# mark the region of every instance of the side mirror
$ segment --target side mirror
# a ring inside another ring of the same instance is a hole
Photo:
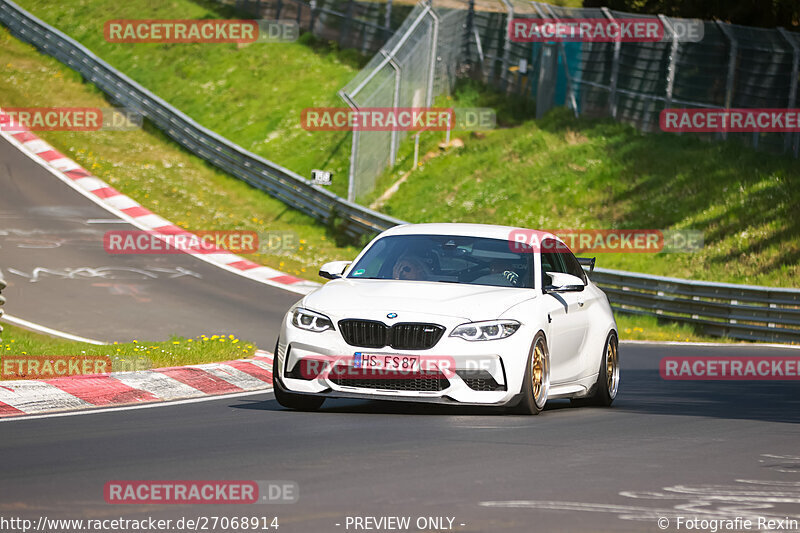
[[[581,278],[570,274],[555,272],[545,272],[551,279],[551,284],[544,287],[543,290],[544,293],[577,292],[583,291],[585,287],[585,284]]]
[[[329,262],[321,266],[318,274],[322,277],[331,280],[341,278],[346,268],[350,265],[350,261],[335,261]]]

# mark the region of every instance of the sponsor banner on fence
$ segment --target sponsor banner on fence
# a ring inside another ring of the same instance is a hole
[[[721,357],[705,356],[703,357],[666,357],[661,359],[659,369],[662,379],[669,380],[800,380],[800,357],[777,357],[761,356]]]
[[[122,108],[64,107],[3,107],[0,116],[0,131],[14,131],[20,129],[35,131],[123,131],[136,129],[141,127],[143,120],[142,115],[135,111]]]
[[[661,130],[667,132],[691,132],[700,133],[723,132],[738,133],[767,132],[800,132],[800,109],[750,109],[742,108],[740,109],[665,109],[660,112],[659,120]]]
[[[234,43],[241,44],[261,42],[289,42],[296,41],[299,35],[299,27],[297,22],[292,20],[241,20],[219,19],[188,20],[148,19],[133,20],[129,19],[107,20],[104,26],[104,39],[112,43],[171,43],[175,44],[204,43],[216,44],[223,43]]]
[[[526,252],[556,253],[570,251],[576,253],[684,253],[695,252],[701,249],[704,243],[703,232],[698,230],[619,229],[561,229],[540,231],[521,229],[515,229],[510,232],[508,240],[511,250],[517,253]],[[544,233],[550,233],[560,238],[563,242],[543,237]]]

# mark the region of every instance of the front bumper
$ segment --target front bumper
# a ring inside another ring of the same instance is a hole
[[[476,405],[503,405],[517,403],[530,347],[527,331],[522,328],[513,335],[502,340],[472,342],[448,336],[455,324],[444,324],[448,331],[432,349],[404,351],[391,348],[362,348],[347,344],[337,329],[319,333],[304,331],[292,325],[288,315],[284,322],[276,355],[275,372],[280,372],[281,381],[287,390],[294,393],[322,395],[332,397],[412,401],[436,403]],[[348,372],[352,370],[353,356],[355,352],[392,355],[420,355],[426,362],[426,370],[434,371],[446,380],[434,390],[413,390],[413,385],[400,381],[383,376],[375,380],[361,380],[349,381],[336,378],[337,370]],[[319,375],[315,372],[300,371],[299,364],[311,361]]]

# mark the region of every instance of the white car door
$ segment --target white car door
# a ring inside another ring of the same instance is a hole
[[[543,295],[550,327],[548,342],[551,358],[551,384],[558,384],[575,380],[586,373],[585,343],[589,326],[590,314],[585,291],[579,292],[549,292]],[[551,252],[545,251],[541,254],[542,260],[542,286],[548,285],[551,279],[545,272],[558,272],[577,275],[585,280],[585,274],[573,255],[567,252]],[[574,265],[570,265],[570,259],[574,261]],[[548,250],[544,243],[543,250]],[[576,272],[575,266],[581,270]]]

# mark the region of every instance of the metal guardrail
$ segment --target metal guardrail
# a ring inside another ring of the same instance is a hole
[[[77,71],[107,94],[114,102],[140,112],[180,145],[210,163],[327,225],[336,226],[348,236],[361,238],[405,222],[344,200],[287,169],[249,152],[200,125],[97,57],[90,51],[58,30],[46,24],[8,0],[0,0],[0,23],[8,27],[12,34]],[[616,312],[653,316],[692,324],[701,328],[708,334],[749,340],[800,343],[800,290],[696,281],[596,268],[590,277],[605,291]],[[0,280],[0,290],[6,285]]]
[[[787,343],[800,343],[800,290],[690,280],[595,268],[591,278],[607,295],[615,311],[623,313],[652,316],[695,325],[709,335],[748,340]]]
[[[52,56],[79,73],[109,96],[113,102],[140,113],[176,142],[202,159],[327,225],[334,225],[347,236],[354,238],[370,235],[404,222],[347,201],[313,184],[292,171],[254,154],[198,124],[186,115],[112,67],[76,41],[35,17],[9,0],[0,0],[0,22],[7,27],[14,36],[33,45],[45,54]]]

